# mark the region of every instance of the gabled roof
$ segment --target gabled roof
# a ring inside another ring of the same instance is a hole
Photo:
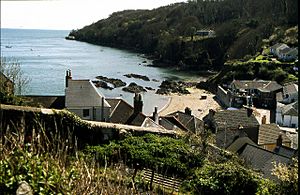
[[[274,124],[264,124],[260,125],[259,130],[258,145],[272,144],[276,144],[277,139],[280,134],[282,135],[282,143],[291,143],[290,139],[282,132],[278,125],[273,123]]]
[[[298,101],[291,103],[286,105],[282,107],[282,113],[283,115],[298,116]]]
[[[92,82],[91,80],[70,80],[72,79],[68,80],[68,86],[66,89],[66,106],[67,108],[82,107],[97,107],[102,106],[102,99],[105,96],[101,94]],[[108,102],[104,99],[104,106],[107,107],[111,107]]]
[[[256,145],[249,137],[245,136],[246,137],[241,137],[237,138],[234,142],[227,147],[226,150],[236,153],[241,148],[246,144]]]
[[[231,85],[238,89],[258,89],[262,91],[275,91],[282,88],[282,86],[280,85],[275,81],[256,80],[255,80],[236,80],[232,81]]]
[[[110,122],[115,123],[126,124],[126,123],[131,115],[132,115],[133,111],[133,107],[127,103],[127,102],[122,99],[109,99],[107,98],[108,103],[112,105],[111,109]]]
[[[298,85],[294,83],[290,83],[292,84],[284,85],[283,88],[283,93],[285,94],[289,94],[298,93]]]
[[[252,114],[248,116],[248,110],[243,108],[242,109],[236,110],[222,110],[215,112],[214,116],[213,117],[213,121],[215,124],[216,128],[220,128],[225,129],[223,128],[230,129],[237,129],[241,126],[245,128],[250,127],[258,127],[259,125],[259,123],[253,113]]]
[[[142,113],[134,113],[134,109],[132,106],[122,99],[116,99],[112,98],[106,100],[112,105],[111,109],[110,122],[115,123],[133,125],[138,126],[142,126],[144,123],[147,117]]]
[[[169,119],[172,119],[169,117],[173,117],[173,123],[175,118],[179,123],[176,124],[174,123],[176,126],[180,127],[181,124],[184,127],[183,130],[187,130],[186,129],[191,131],[194,132],[197,130],[203,129],[202,128],[204,123],[203,122],[203,121],[192,115],[184,113],[185,112],[178,111],[176,112],[174,112],[167,115],[166,118],[168,120],[171,122]]]
[[[246,143],[238,152],[239,156],[243,159],[244,159],[245,163],[253,168],[258,170],[262,172],[265,178],[274,179],[276,178],[271,174],[274,167],[273,162],[287,164],[291,162],[291,158],[286,157],[264,149],[258,146]]]

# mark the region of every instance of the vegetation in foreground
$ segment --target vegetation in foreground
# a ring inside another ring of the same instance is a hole
[[[298,169],[297,162],[289,168],[278,164],[275,172],[279,179],[279,183],[263,179],[260,174],[242,165],[243,163],[233,155],[222,151],[218,157],[205,151],[208,146],[196,136],[188,136],[177,139],[149,134],[140,137],[128,136],[121,140],[112,141],[107,145],[88,146],[82,151],[76,150],[76,143],[70,143],[72,139],[62,140],[56,136],[57,141],[51,143],[44,130],[38,131],[33,130],[32,137],[24,138],[21,132],[1,134],[0,177],[0,191],[4,194],[14,194],[20,183],[26,181],[30,186],[34,194],[138,194],[145,192],[156,194],[171,194],[171,191],[165,191],[156,186],[152,187],[142,179],[140,170],[146,168],[184,180],[179,193],[197,194],[297,194],[298,190],[297,184],[298,180],[297,173]]]

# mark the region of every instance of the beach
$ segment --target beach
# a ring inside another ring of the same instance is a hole
[[[202,89],[192,88],[187,88],[191,94],[183,95],[173,94],[169,95],[170,99],[170,100],[166,106],[161,110],[160,109],[159,115],[163,116],[173,112],[180,111],[184,112],[185,108],[188,107],[192,110],[192,114],[200,119],[201,119],[206,115],[209,113],[209,109],[221,109],[221,107],[217,101],[214,99],[215,95],[209,92]],[[200,97],[203,97],[206,96],[206,99]]]

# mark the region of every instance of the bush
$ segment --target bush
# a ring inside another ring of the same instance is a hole
[[[184,184],[184,189],[191,191],[195,194],[229,194],[255,194],[259,186],[260,178],[257,174],[250,170],[245,168],[238,164],[230,161],[228,162],[216,164],[216,163],[207,162],[203,167],[196,170],[194,175],[192,179]]]

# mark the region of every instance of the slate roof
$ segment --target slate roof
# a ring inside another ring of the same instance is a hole
[[[290,84],[283,86],[283,93],[285,94],[289,94],[298,93],[298,85],[293,83],[291,84]]]
[[[133,112],[133,107],[130,105],[125,101],[121,99],[110,99],[106,98],[107,102],[111,105],[111,109],[110,122],[115,123],[126,124],[126,123],[132,114]]]
[[[26,104],[34,106],[36,106],[38,105],[45,108],[61,109],[65,108],[65,96],[31,96],[27,95],[29,96],[22,96],[22,98],[24,98],[26,102]]]
[[[271,174],[274,167],[273,162],[287,164],[291,162],[291,158],[286,157],[264,149],[258,146],[246,143],[238,152],[239,156],[243,159],[244,159],[245,163],[253,168],[262,172],[264,177],[267,178],[271,179],[275,179],[276,177]]]
[[[269,91],[267,92],[275,91],[282,88],[282,86],[280,85],[275,81],[256,80],[255,80],[236,80],[232,81],[231,85],[235,86],[235,88],[240,89],[258,89],[262,91]]]
[[[281,130],[278,125],[273,123],[274,124],[264,124],[260,125],[259,130],[258,145],[272,144],[276,144],[278,137],[281,133],[282,137],[282,143],[291,143],[291,141]]]
[[[191,131],[194,132],[197,130],[201,130],[202,129],[204,124],[203,121],[192,115],[190,115],[180,111],[176,111],[178,112],[175,112],[168,114],[166,119],[170,121],[170,122],[174,121],[173,122],[175,125],[174,120],[176,120],[178,121],[176,126],[180,125],[184,127],[183,130],[185,130],[186,129]],[[172,120],[170,119],[173,118]]]
[[[240,125],[245,128],[248,127],[258,127],[259,125],[259,123],[255,117],[253,113],[249,116],[248,117],[248,113],[247,109],[241,108],[243,109],[235,110],[222,110],[215,113],[213,117],[213,122],[215,123],[216,127],[217,128],[236,129],[238,129]]]
[[[246,144],[249,143],[247,144],[255,145],[255,144],[249,137],[245,136],[246,137],[240,137],[237,139],[225,149],[229,151],[230,151],[235,153]]]
[[[297,150],[296,150],[292,148],[288,147],[281,145],[283,146],[276,147],[273,152],[275,152],[277,154],[288,157],[289,158],[291,158],[297,156]]]
[[[283,115],[298,116],[298,101],[291,103],[286,105],[282,107],[282,113]]]
[[[113,123],[125,124],[130,125],[148,127],[152,127],[164,129],[160,125],[156,124],[153,120],[146,116],[142,113],[134,113],[134,109],[132,106],[122,99],[118,98],[106,98],[107,102],[111,105],[111,109],[110,122]]]

